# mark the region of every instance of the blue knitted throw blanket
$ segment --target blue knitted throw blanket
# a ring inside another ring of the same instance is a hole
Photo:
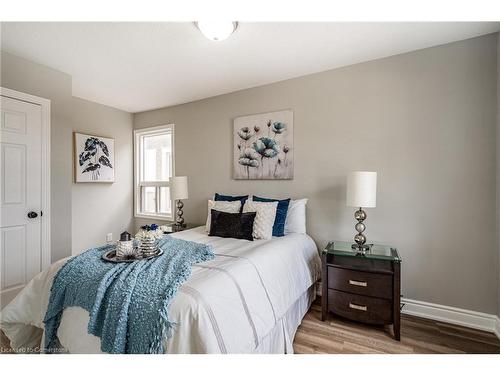
[[[161,256],[147,260],[142,260],[129,263],[112,263],[100,259],[104,252],[113,249],[114,244],[91,249],[69,260],[58,272],[54,279],[47,311],[44,319],[45,329],[45,347],[47,351],[57,346],[57,332],[64,308],[77,305],[88,311],[90,316],[87,332],[101,338],[101,350],[110,353],[165,353],[164,345],[175,323],[169,320],[168,313],[169,304],[180,286],[190,275],[193,264],[213,259],[214,255],[210,246],[166,236],[159,240],[159,245],[164,252]]]

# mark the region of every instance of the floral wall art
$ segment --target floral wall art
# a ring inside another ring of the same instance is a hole
[[[114,182],[114,172],[115,168],[114,159],[114,139],[78,133],[74,133],[75,151],[75,182]]]
[[[234,170],[233,175],[234,179],[293,179],[293,115],[291,110],[239,117],[234,120]]]

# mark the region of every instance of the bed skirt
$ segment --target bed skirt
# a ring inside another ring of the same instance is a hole
[[[253,354],[293,354],[293,341],[298,327],[301,323],[303,318],[308,311],[312,303],[316,297],[316,282],[304,293],[302,294],[288,310],[286,314],[279,320],[269,334],[261,340],[258,347],[254,350]]]

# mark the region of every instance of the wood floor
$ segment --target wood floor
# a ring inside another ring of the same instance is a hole
[[[6,354],[11,352],[10,343],[9,339],[6,337],[2,330],[0,330],[0,354]]]
[[[366,325],[353,322],[331,315],[328,321],[322,322],[321,318],[320,304],[315,302],[305,317],[295,336],[294,345],[295,352],[308,354],[317,353],[454,353],[500,353],[500,342],[494,334],[444,323],[403,315],[402,320],[401,342],[396,341],[389,335],[393,332],[388,328]],[[10,352],[9,340],[0,330],[0,353],[6,353]]]
[[[354,322],[331,315],[327,321],[321,322],[321,306],[317,300],[306,315],[296,334],[294,342],[294,349],[296,353],[308,354],[319,353],[399,353],[403,354],[418,353],[500,353],[500,341],[495,334],[430,320],[403,315],[401,325],[401,342],[395,341],[391,336],[393,330],[387,327],[372,326]]]

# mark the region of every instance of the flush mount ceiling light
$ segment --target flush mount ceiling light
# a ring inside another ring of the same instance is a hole
[[[194,23],[204,36],[209,39],[215,41],[221,41],[227,39],[236,29],[238,25],[238,22],[210,21],[200,21]]]

